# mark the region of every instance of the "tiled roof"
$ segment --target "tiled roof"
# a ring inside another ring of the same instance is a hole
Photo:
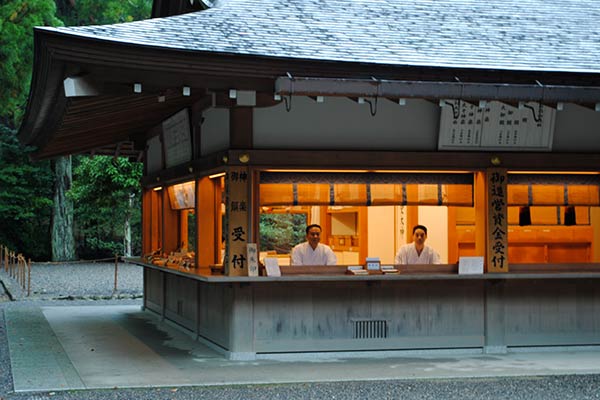
[[[221,0],[218,6],[208,10],[166,18],[103,26],[48,28],[73,35],[166,48],[234,54],[398,65],[578,72],[600,72],[600,0]]]

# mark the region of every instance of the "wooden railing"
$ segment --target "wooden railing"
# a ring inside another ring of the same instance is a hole
[[[5,272],[12,278],[16,280],[21,287],[23,291],[27,293],[27,296],[30,296],[31,288],[31,259],[27,259],[21,254],[11,250],[6,245],[0,245],[0,268],[3,267]]]

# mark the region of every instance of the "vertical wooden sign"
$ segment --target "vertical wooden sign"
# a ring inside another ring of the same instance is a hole
[[[229,276],[248,276],[247,243],[248,239],[249,191],[249,178],[248,167],[241,167],[230,167],[226,176],[226,205],[227,209],[226,228],[226,254],[224,264],[225,274]]]
[[[488,201],[487,203],[488,213],[487,236],[488,240],[487,263],[487,272],[508,272],[508,233],[507,210],[507,174],[506,169],[494,168],[487,170]]]

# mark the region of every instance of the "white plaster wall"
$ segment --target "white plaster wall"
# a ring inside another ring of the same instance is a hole
[[[394,206],[374,206],[372,207],[367,207],[368,215],[368,256],[373,257],[380,257],[382,264],[393,264],[396,252],[395,239],[399,235],[397,224],[394,223],[395,219]]]
[[[448,263],[448,209],[444,206],[418,206],[418,224],[425,225],[428,230],[428,236],[426,244],[434,248],[440,255],[442,263]],[[409,228],[412,233],[412,227]]]
[[[226,150],[229,148],[229,110],[222,108],[210,108],[203,112],[204,121],[203,121],[201,129],[201,154],[202,156],[216,152]]]
[[[369,104],[359,104],[347,98],[328,97],[323,104],[306,97],[293,96],[291,111],[287,112],[283,103],[270,108],[254,108],[253,129],[254,147],[258,149],[328,149],[405,150],[410,151],[415,150],[432,151],[437,150],[439,117],[440,109],[438,105],[422,100],[407,100],[407,104],[403,106],[385,99],[379,99],[376,116],[370,116]]]
[[[440,110],[438,104],[418,99],[408,99],[406,105],[402,106],[385,99],[378,100],[376,116],[371,117],[368,104],[359,104],[347,98],[326,97],[324,103],[319,103],[307,97],[293,96],[291,112],[286,112],[284,104],[266,108],[255,108],[254,113],[254,147],[260,149],[290,148],[303,149],[351,149],[417,151],[437,151]],[[556,112],[555,128],[553,139],[552,151],[561,152],[580,152],[600,151],[600,113],[584,107],[573,104],[565,104],[564,109]]]
[[[579,151],[583,152],[600,151],[600,113],[590,109],[573,104],[565,104],[564,111],[556,111],[555,129],[552,150],[558,152],[575,152]]]
[[[151,138],[147,140],[146,163],[147,173],[159,172],[162,168],[162,144],[159,136],[158,135]]]

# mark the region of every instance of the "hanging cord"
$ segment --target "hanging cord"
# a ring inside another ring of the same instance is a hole
[[[289,112],[291,111],[292,103],[292,97],[294,86],[294,79],[291,73],[287,72],[286,74],[290,80],[290,88],[289,95],[283,97],[284,102],[286,111]]]
[[[537,84],[542,87],[542,94],[540,102],[538,104],[538,115],[536,118],[536,112],[534,107],[529,105],[525,103],[523,107],[530,109],[532,113],[534,121],[537,123],[541,122],[543,118],[543,105],[545,94],[545,86],[542,84],[537,80],[536,81]]]
[[[374,100],[370,100],[365,98],[364,101],[369,104],[370,112],[371,116],[375,116],[377,112],[378,101],[380,90],[380,81],[376,78],[371,76],[372,80],[373,80],[377,82],[377,88],[376,95]]]
[[[370,112],[371,116],[375,116],[377,112],[378,98],[379,97],[375,97],[375,98],[373,101],[365,98],[364,101],[369,104]]]

